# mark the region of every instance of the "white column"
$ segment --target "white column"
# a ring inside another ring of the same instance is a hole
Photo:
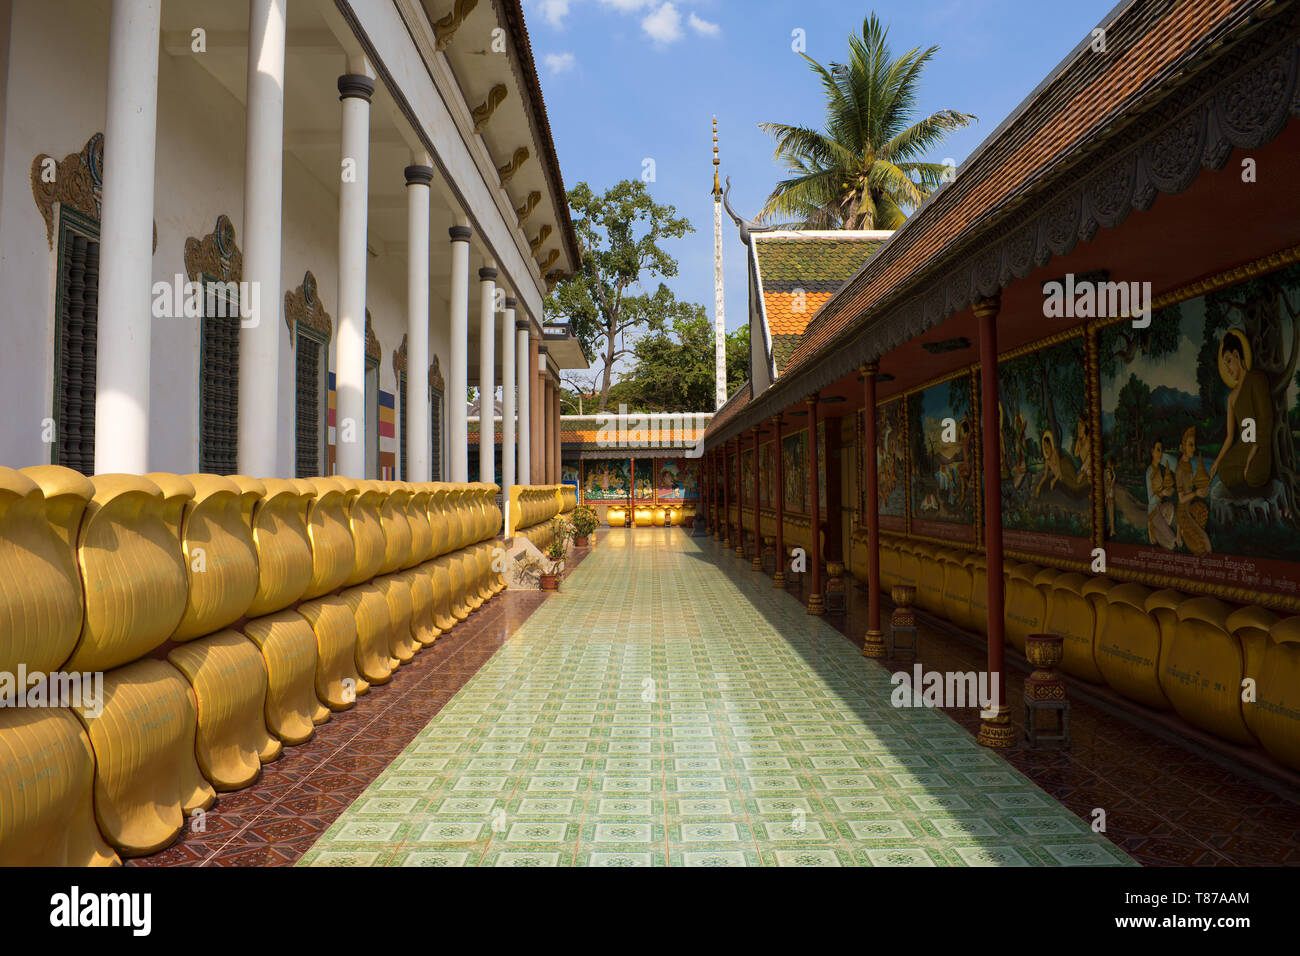
[[[450,350],[446,404],[448,416],[450,478],[451,482],[468,482],[468,448],[466,399],[468,387],[468,286],[470,227],[466,224],[459,224],[448,230],[453,245],[450,284]]]
[[[280,338],[284,91],[286,15],[287,0],[250,0],[244,186],[243,280],[248,282],[252,302],[244,305],[241,324],[238,420],[238,467],[242,473],[254,476],[276,476],[279,466],[277,427],[280,407],[278,383]]]
[[[506,512],[504,528],[509,528],[509,487],[516,483],[515,390],[516,385],[515,328],[515,311],[517,303],[513,297],[506,297],[501,336],[502,354],[502,470],[503,508]]]
[[[526,485],[531,484],[531,416],[530,399],[529,324],[527,318],[518,320],[515,324],[516,348],[517,411],[518,421],[517,480],[519,484]]]
[[[369,124],[370,98],[374,90],[374,80],[363,74],[351,73],[338,77],[338,87],[342,104],[342,151],[339,226],[338,330],[336,352],[336,473],[342,476],[358,479],[366,478],[365,331],[367,249]]]
[[[96,473],[122,472],[140,474],[148,473],[150,378],[152,253],[160,12],[160,0],[112,0],[107,85],[98,328],[95,464]]]
[[[480,289],[480,347],[479,380],[480,435],[479,446],[479,478],[480,482],[495,483],[495,447],[494,424],[495,393],[494,374],[495,300],[495,283],[498,273],[494,267],[489,265],[479,269]]]
[[[401,425],[406,442],[408,475],[401,476],[405,481],[426,482],[431,480],[431,438],[428,378],[429,356],[429,336],[430,186],[434,170],[427,164],[428,156],[415,157],[424,161],[405,168],[408,204],[408,275],[407,384],[406,420]]]

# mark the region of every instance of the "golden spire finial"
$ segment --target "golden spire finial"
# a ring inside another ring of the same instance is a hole
[[[716,114],[713,118],[713,160],[714,170],[713,197],[716,203],[722,200],[722,191],[719,179],[719,167],[720,163],[719,156]]]

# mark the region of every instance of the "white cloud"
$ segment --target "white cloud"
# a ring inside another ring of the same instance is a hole
[[[538,0],[542,17],[553,27],[561,27],[564,17],[569,13],[569,0]]]
[[[716,23],[704,20],[692,12],[689,16],[688,22],[691,28],[701,35],[712,36],[717,36],[720,32],[720,26]]]
[[[545,54],[544,59],[545,65],[552,74],[560,74],[571,70],[575,64],[575,55],[569,52]]]
[[[621,12],[631,12],[653,6],[656,0],[600,0],[601,4],[607,6],[611,7]]]
[[[681,16],[672,2],[665,2],[658,9],[653,11],[642,20],[642,27],[646,34],[657,43],[673,43],[682,37]]]

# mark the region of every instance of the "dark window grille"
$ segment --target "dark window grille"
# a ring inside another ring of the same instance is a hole
[[[443,397],[442,391],[430,389],[431,418],[431,468],[430,473],[433,480],[442,480],[441,455],[442,413]]]
[[[320,462],[320,452],[323,434],[321,412],[323,401],[323,389],[321,371],[322,344],[298,329],[297,333],[295,387],[296,418],[295,431],[295,473],[298,478],[318,477],[323,471]]]
[[[219,294],[208,285],[212,280],[205,276],[204,316],[201,320],[200,391],[200,472],[224,475],[237,473],[237,458],[240,322],[238,297]],[[274,415],[274,409],[266,409],[264,413]]]
[[[407,392],[407,380],[405,372],[398,372],[398,396],[399,412],[398,417],[400,432],[399,460],[400,472],[400,480],[409,481],[408,464]]]
[[[55,430],[51,461],[88,475],[94,472],[97,341],[97,304],[100,248],[97,224],[65,211],[61,215],[54,408]]]

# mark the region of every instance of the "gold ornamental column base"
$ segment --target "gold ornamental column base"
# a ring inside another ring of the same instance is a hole
[[[982,717],[977,741],[980,745],[992,748],[1009,748],[1015,745],[1015,736],[1010,717],[1010,708],[1003,705],[998,707],[995,717]]]
[[[815,593],[809,596],[807,608],[807,614],[820,616],[825,614],[823,596],[819,593]]]
[[[756,554],[751,562],[751,570],[762,573],[764,570],[761,554]]]
[[[886,645],[884,639],[883,632],[879,630],[868,630],[865,636],[862,654],[865,658],[882,659],[886,657]]]
[[[779,569],[775,571],[773,582],[775,588],[784,588],[787,584],[786,576],[783,570]]]

